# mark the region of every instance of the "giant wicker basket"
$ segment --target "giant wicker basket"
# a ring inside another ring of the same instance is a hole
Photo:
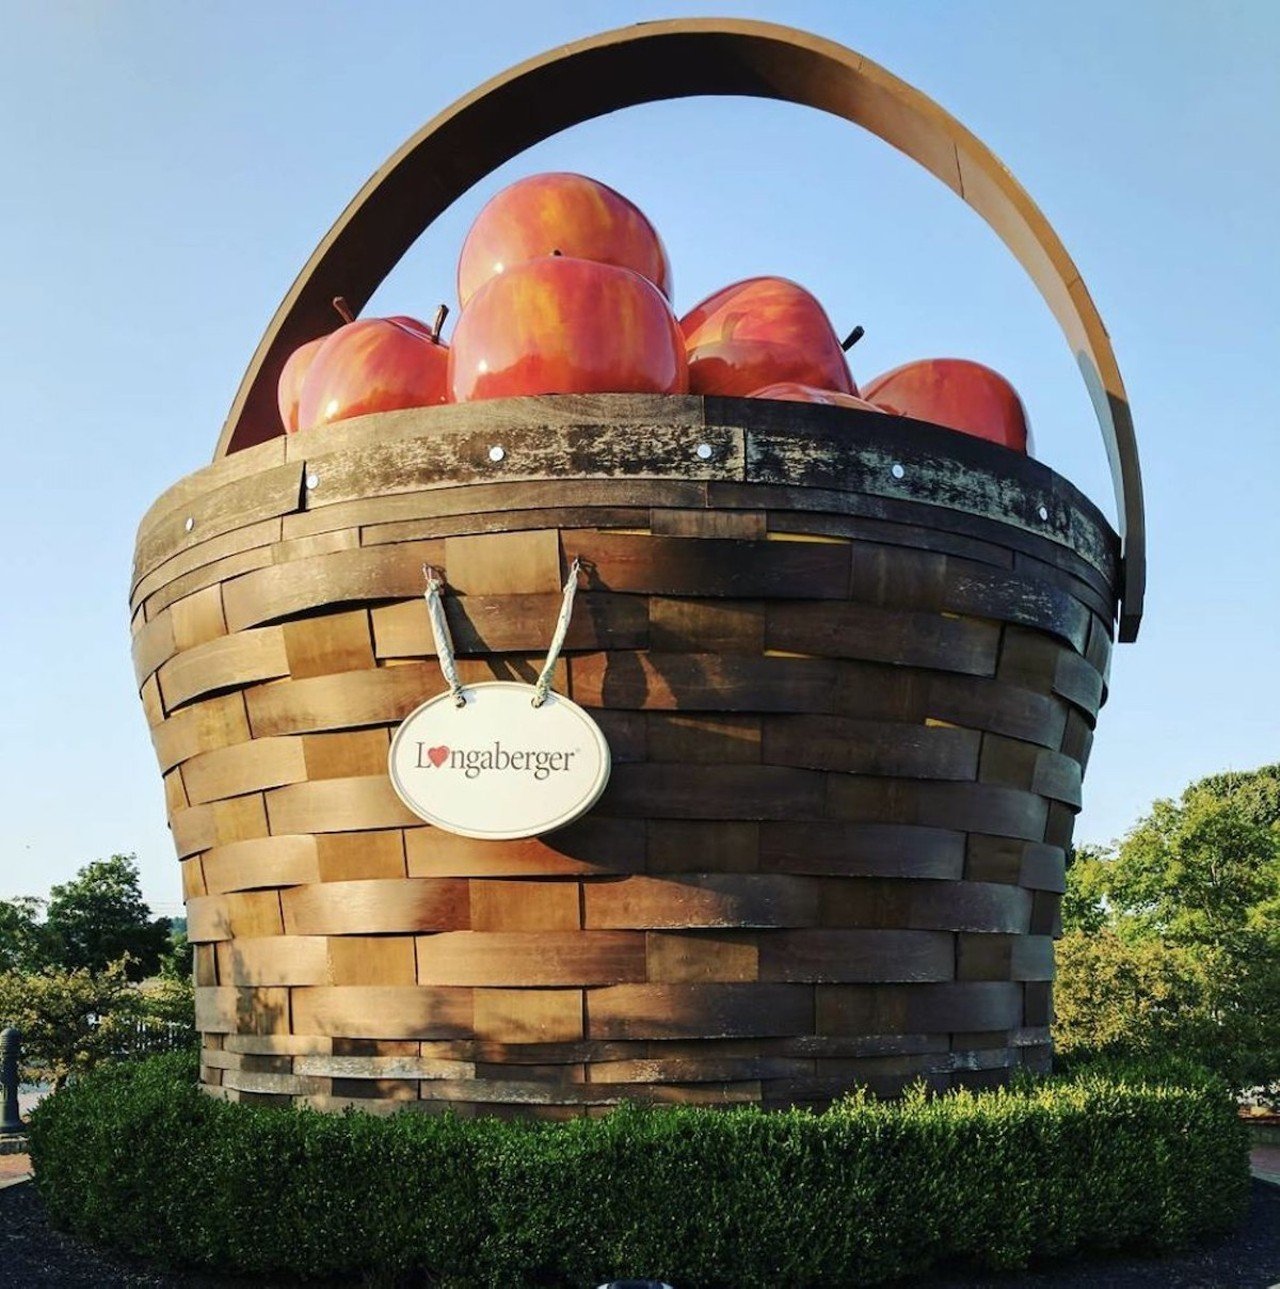
[[[561,49],[496,79],[433,120],[375,175],[312,257],[255,354],[212,464],[169,489],[141,523],[133,584],[134,660],[165,785],[194,944],[205,1088],[231,1100],[564,1116],[600,1112],[622,1100],[823,1105],[858,1083],[889,1094],[920,1078],[933,1087],[996,1082],[1049,1063],[1053,943],[1068,846],[1116,626],[1132,639],[1142,611],[1142,497],[1127,402],[1106,334],[1072,263],[1036,207],[983,145],[931,101],[857,54],[805,34],[749,21],[702,20],[651,24]],[[557,129],[632,103],[699,93],[773,96],[833,112],[870,129],[948,183],[991,224],[1036,281],[1080,359],[1111,456],[1125,540],[1071,484],[1027,457],[939,428],[841,408],[720,398],[620,395],[540,397],[402,411],[281,437],[274,405],[275,378],[292,347],[328,329],[335,293],[359,307],[434,216],[494,166]],[[480,842],[428,827],[400,803],[387,778],[388,742],[399,720],[442,686],[423,598],[423,564],[442,566],[462,679],[534,678],[575,555],[583,588],[554,685],[596,716],[611,744],[615,771],[603,799],[575,825],[530,841]]]

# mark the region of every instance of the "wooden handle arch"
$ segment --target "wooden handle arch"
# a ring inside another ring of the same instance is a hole
[[[1111,466],[1123,547],[1119,638],[1135,640],[1141,618],[1145,583],[1145,525],[1139,461],[1127,396],[1106,330],[1071,258],[1035,203],[988,148],[934,101],[854,51],[807,33],[772,24],[730,19],[660,21],[609,32],[543,54],[503,73],[452,104],[407,141],[368,181],[326,235],[284,298],[249,364],[219,440],[214,459],[280,435],[275,390],[284,361],[297,346],[333,329],[332,298],[342,294],[357,312],[426,227],[471,186],[514,155],[568,127],[628,106],[695,95],[735,95],[779,99],[826,111],[862,126],[913,159],[958,194],[1005,242],[1044,296],[1074,352],[1093,401]]]

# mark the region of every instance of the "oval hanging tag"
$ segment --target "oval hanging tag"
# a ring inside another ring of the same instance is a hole
[[[467,685],[465,706],[458,706],[452,693],[442,693],[413,710],[396,731],[389,752],[389,776],[397,794],[407,807],[431,825],[464,836],[495,841],[531,837],[562,827],[586,812],[598,799],[608,782],[611,766],[608,743],[594,720],[571,700],[549,691],[540,706],[534,706],[535,687],[517,682],[498,681]]]

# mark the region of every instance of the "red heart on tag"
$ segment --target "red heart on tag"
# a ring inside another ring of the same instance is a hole
[[[450,749],[446,746],[443,745],[434,747],[428,749],[428,756],[433,766],[438,767],[442,765],[448,758],[450,754]]]

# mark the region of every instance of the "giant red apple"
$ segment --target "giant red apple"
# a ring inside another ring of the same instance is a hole
[[[879,376],[864,385],[863,396],[890,413],[937,424],[984,439],[1021,452],[1029,452],[1029,428],[1023,403],[1010,383],[997,372],[981,364],[966,359],[936,358],[907,363]]]
[[[783,401],[793,401],[838,406],[883,414],[884,409],[854,395],[789,381],[776,383],[751,392],[747,397]]]
[[[854,395],[859,393],[850,375],[841,345],[821,304],[803,286],[781,277],[756,277],[727,286],[706,298],[681,319],[689,364],[692,393],[748,396],[752,391],[777,382],[794,382]]]
[[[299,429],[368,414],[447,402],[447,373],[448,347],[439,341],[439,325],[443,320],[443,310],[435,328],[409,317],[357,319],[344,325],[327,337],[312,359],[301,385],[297,418]]]
[[[550,255],[510,267],[480,288],[461,312],[449,352],[449,389],[454,402],[548,393],[634,392],[686,393],[687,375],[682,335],[666,300],[650,281],[629,269],[582,259]]]
[[[633,203],[606,185],[581,175],[557,172],[528,176],[500,192],[483,207],[465,238],[458,265],[458,295],[463,308],[486,281],[518,264],[557,253],[565,257],[598,261],[630,269],[651,281],[669,300],[671,293],[671,270],[665,249],[653,225]]]
[[[298,416],[302,383],[316,355],[328,336],[322,336],[298,347],[287,360],[282,370],[278,385],[278,406],[285,431],[291,435],[299,429]]]

